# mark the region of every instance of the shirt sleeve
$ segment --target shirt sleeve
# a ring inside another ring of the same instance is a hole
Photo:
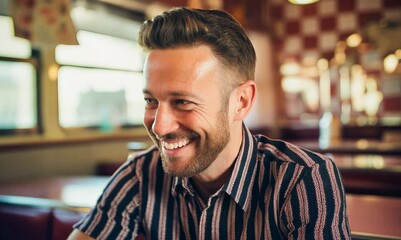
[[[311,167],[305,168],[300,180],[293,189],[290,194],[282,212],[281,219],[283,225],[287,233],[287,239],[350,239],[350,231],[347,214],[345,194],[340,174],[338,169],[334,162],[330,159],[325,160],[315,164]]]
[[[119,168],[119,169],[112,177],[102,194],[99,198],[95,207],[80,221],[73,227],[96,239],[135,239],[141,231],[140,204],[140,182],[137,173],[137,165],[135,160],[129,160]]]

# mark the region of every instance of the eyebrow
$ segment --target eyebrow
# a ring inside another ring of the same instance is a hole
[[[178,97],[188,96],[198,100],[202,100],[201,96],[195,95],[192,93],[185,91],[173,91],[168,93],[169,96]],[[143,89],[143,92],[144,94],[153,95],[150,90],[146,89]]]

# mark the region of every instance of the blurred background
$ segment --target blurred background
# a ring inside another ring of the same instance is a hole
[[[173,6],[183,6],[224,9],[234,15],[246,29],[256,49],[258,57],[256,79],[259,89],[259,95],[253,111],[245,121],[253,132],[296,142],[315,143],[321,138],[320,147],[341,142],[346,143],[367,143],[371,140],[377,144],[401,141],[401,6],[400,1],[382,0],[326,0],[310,4],[298,5],[282,0],[223,1],[179,0],[150,1],[130,0],[18,0],[12,1],[0,0],[0,27],[0,116],[0,181],[49,175],[68,174],[90,174],[99,160],[122,161],[128,154],[127,142],[149,142],[142,124],[143,102],[141,91],[143,87],[142,70],[144,54],[136,42],[138,29],[143,21]]]
[[[149,147],[151,143],[142,124],[143,102],[142,90],[143,86],[142,69],[145,56],[136,40],[139,27],[143,21],[174,6],[185,6],[197,8],[226,10],[241,22],[254,45],[257,53],[256,80],[259,91],[254,109],[246,121],[252,132],[286,140],[315,151],[333,156],[344,178],[347,194],[395,197],[395,206],[400,210],[401,179],[401,1],[393,0],[256,0],[0,0],[0,195],[30,195],[13,190],[15,186],[37,181],[40,186],[43,179],[108,176],[131,154]],[[401,230],[387,231],[385,226],[380,225],[379,230],[370,233],[401,235]],[[394,215],[393,222],[401,227],[401,217]],[[365,223],[354,221],[354,229],[358,230]]]

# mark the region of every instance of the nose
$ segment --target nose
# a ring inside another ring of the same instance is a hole
[[[168,106],[166,106],[159,104],[159,106],[156,112],[155,113],[154,120],[152,126],[152,131],[158,136],[156,137],[161,137],[178,129],[178,123],[175,115],[173,110]]]

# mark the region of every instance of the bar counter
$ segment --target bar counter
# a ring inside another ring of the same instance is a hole
[[[387,141],[370,140],[366,139],[359,139],[357,140],[339,140],[333,141],[326,146],[320,145],[318,141],[313,140],[299,141],[290,141],[293,143],[304,148],[317,152],[325,153],[340,154],[367,154],[390,155],[401,155],[401,142],[395,141],[391,142]]]

